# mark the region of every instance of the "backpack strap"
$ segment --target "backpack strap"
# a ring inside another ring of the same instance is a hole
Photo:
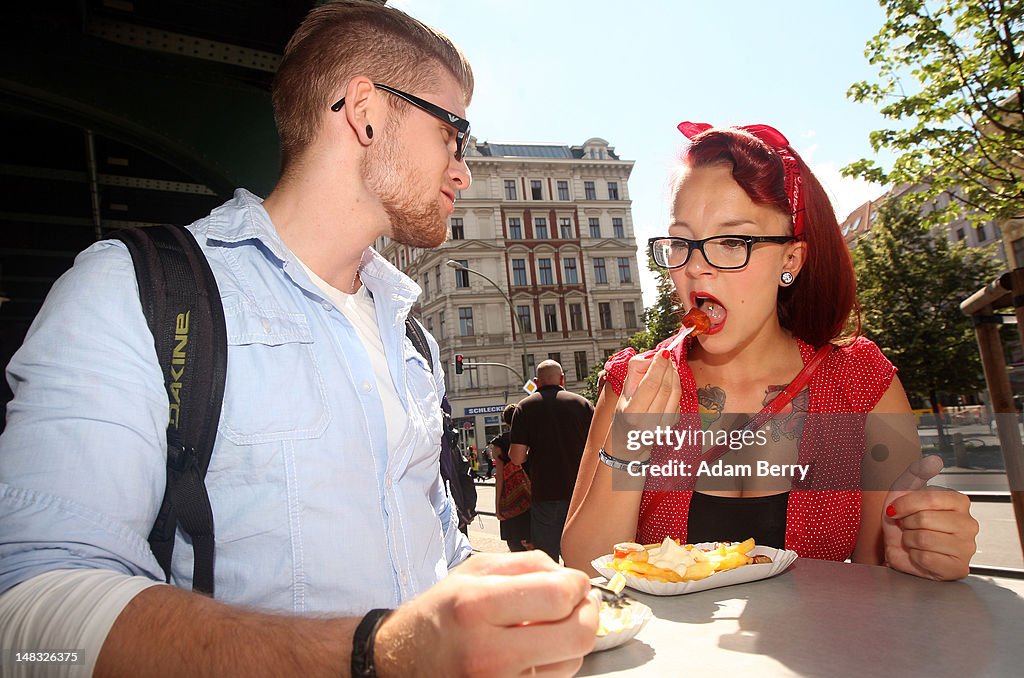
[[[427,339],[424,331],[419,322],[410,316],[407,316],[405,323],[405,333],[417,351],[425,360],[430,367],[431,374],[434,372],[434,365],[431,356]]]
[[[169,399],[169,415],[167,431],[167,470],[165,495],[148,541],[169,583],[176,530],[178,526],[191,538],[194,554],[193,591],[214,595],[214,530],[212,510],[204,481],[214,446],[223,399],[227,364],[227,345],[224,315],[218,287],[207,259],[192,234],[184,228],[166,225],[119,230],[110,236],[125,243],[133,259],[142,306],[151,331]]]
[[[476,499],[467,497],[467,488],[463,487],[454,455],[461,455],[454,443],[455,437],[450,403],[445,395],[441,401],[442,423],[442,432],[439,464],[442,480],[454,502],[459,516],[460,528],[471,523],[476,513]],[[406,319],[406,335],[421,356],[427,361],[433,374],[434,368],[425,332],[421,324],[409,315]]]

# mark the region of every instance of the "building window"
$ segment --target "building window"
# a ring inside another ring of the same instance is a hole
[[[426,327],[428,331],[432,333],[434,329],[433,318],[433,316],[427,316],[426,321]]]
[[[470,307],[459,307],[460,336],[474,336],[473,317],[473,309]]]
[[[542,182],[539,180],[530,180],[531,194],[532,200],[543,200],[542,189]]]
[[[423,274],[423,295],[425,298],[429,298],[430,292],[430,281],[429,274]]]
[[[561,365],[561,352],[553,352],[548,354],[548,359],[557,362]]]
[[[546,304],[543,306],[544,326],[546,332],[557,332],[558,328],[557,323],[557,307],[553,304]]]
[[[544,240],[549,239],[548,227],[546,218],[538,217],[534,219],[534,235],[535,239],[542,239]]]
[[[569,190],[567,181],[558,181],[557,184],[558,200],[563,201],[569,201]]]
[[[565,240],[569,240],[573,238],[573,232],[571,219],[568,217],[563,217],[559,219],[560,237]]]
[[[1012,251],[1014,259],[1014,267],[1024,267],[1024,238],[1019,238],[1011,242]]]
[[[456,288],[469,288],[469,271],[457,269],[454,271],[455,275],[455,280]],[[468,260],[460,260],[457,262],[463,266],[468,267]]]
[[[573,331],[580,331],[584,329],[583,324],[582,306],[578,303],[569,304],[569,313],[570,329]]]
[[[612,218],[613,230],[613,237],[619,239],[624,239],[625,237],[623,222],[622,218]]]
[[[579,280],[578,276],[577,263],[576,258],[563,258],[563,276],[565,284],[578,284]]]
[[[595,283],[598,284],[607,284],[608,282],[604,258],[595,258],[593,261],[594,265]]]
[[[589,220],[589,232],[591,238],[601,238],[600,223],[599,218],[590,217]]]
[[[452,240],[461,240],[465,239],[463,219],[453,217],[451,220],[451,236]]]
[[[611,310],[611,302],[599,302],[598,307],[599,325],[602,330],[607,329],[612,329]]]
[[[593,181],[584,181],[585,197],[586,200],[596,200],[596,192],[595,185]]]
[[[533,354],[527,354],[521,358],[524,372],[528,379],[536,374],[535,358]]]
[[[552,263],[551,258],[538,258],[539,274],[539,285],[554,285]]]
[[[976,227],[976,236],[979,243],[984,243],[987,238],[986,233],[985,225],[983,224]]]
[[[630,262],[627,257],[619,257],[617,258],[620,282],[625,283],[631,283],[631,273]]]
[[[619,200],[619,193],[618,186],[617,182],[608,182],[607,186],[608,188],[608,200]]]
[[[436,288],[439,293],[441,292],[441,269],[440,265],[436,265],[434,270],[435,274],[435,280]]]
[[[574,351],[574,360],[576,373],[578,382],[586,379],[589,373],[589,368],[586,351]]]
[[[956,231],[956,237],[957,241],[964,241],[966,238],[966,233],[964,228],[958,228]]]
[[[513,279],[512,284],[515,286],[524,286],[528,285],[526,270],[526,264],[524,259],[512,259],[512,265]]]
[[[515,240],[519,240],[523,239],[523,234],[522,230],[521,219],[517,217],[510,217],[508,221],[508,225],[509,239]]]
[[[443,312],[439,314],[439,318],[440,338],[446,338],[446,322],[445,315]]]
[[[530,305],[516,305],[516,313],[519,319],[519,323],[522,327],[522,331],[527,333],[532,332],[532,317]]]
[[[635,308],[635,302],[629,301],[624,301],[623,304],[625,327],[631,329],[637,327],[637,320]]]
[[[512,201],[517,200],[517,189],[515,180],[508,179],[504,181],[505,199]]]

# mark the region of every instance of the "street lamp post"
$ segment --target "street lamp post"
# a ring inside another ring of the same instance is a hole
[[[519,331],[518,333],[520,339],[523,357],[522,361],[524,374],[522,374],[524,385],[527,379],[525,372],[528,362],[527,358],[528,354],[526,340],[526,335],[520,318],[509,296],[490,278],[484,274],[476,270],[472,269],[457,261],[453,260],[448,260],[445,264],[449,267],[459,271],[465,271],[479,276],[485,280],[499,292],[506,302],[514,318]]]

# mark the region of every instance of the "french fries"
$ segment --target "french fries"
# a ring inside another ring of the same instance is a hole
[[[732,543],[727,542],[719,543],[717,547],[706,551],[689,544],[682,544],[667,537],[661,544],[641,545],[629,543],[616,545],[611,567],[619,572],[661,582],[678,583],[703,579],[715,573],[733,569],[756,562],[754,557],[747,555],[755,546],[754,538]],[[757,562],[772,562],[765,556],[757,556]]]

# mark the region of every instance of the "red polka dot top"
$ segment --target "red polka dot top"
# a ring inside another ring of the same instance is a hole
[[[891,383],[896,369],[871,340],[859,336],[848,345],[836,348],[815,371],[809,384],[808,414],[839,414],[843,416],[808,417],[799,445],[798,464],[811,464],[811,470],[803,481],[795,481],[788,499],[785,538],[785,546],[803,557],[842,561],[850,557],[857,540],[861,509],[860,468],[865,451],[864,416],[874,408]],[[689,506],[697,477],[677,475],[669,479],[648,477],[641,503],[636,541],[640,543],[658,543],[668,536],[686,541]],[[686,358],[688,339],[677,361],[682,389],[680,408],[684,425],[699,427],[697,390],[693,375]],[[605,365],[607,384],[621,394],[629,361],[637,352],[628,347],[610,357]],[[701,452],[700,446],[684,446],[678,450],[657,447],[652,450],[652,464],[662,464],[672,459],[685,463],[697,460]],[[817,349],[798,339],[801,356],[805,365],[814,355]],[[670,339],[658,346],[667,346]]]

